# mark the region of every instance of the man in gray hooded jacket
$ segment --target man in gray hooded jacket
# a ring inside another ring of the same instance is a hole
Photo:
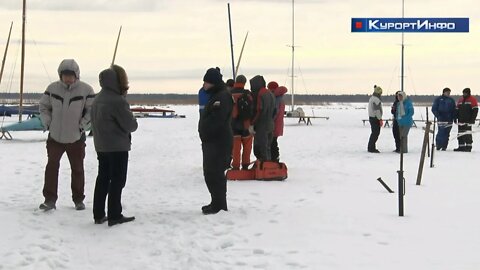
[[[271,91],[266,88],[266,83],[263,76],[257,75],[250,80],[250,84],[254,101],[254,116],[252,120],[252,124],[254,128],[254,154],[258,160],[265,161],[271,161],[271,144],[273,137],[274,124],[275,106],[275,97]]]
[[[47,148],[48,162],[46,166],[43,193],[45,201],[38,207],[43,210],[48,210],[55,209],[56,199],[57,201],[58,174],[61,156],[66,152],[71,166],[71,181],[72,197],[76,210],[84,210],[85,206],[83,202],[84,198],[84,165],[83,163],[85,155],[85,130],[90,126],[90,113],[91,105],[95,96],[93,88],[80,80],[80,72],[78,64],[72,59],[65,59],[60,64],[58,70],[59,80],[49,85],[40,100],[39,108],[44,129],[49,131],[47,142]]]

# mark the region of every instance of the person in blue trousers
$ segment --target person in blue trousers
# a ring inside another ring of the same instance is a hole
[[[455,116],[456,103],[454,99],[450,97],[451,90],[448,88],[444,88],[442,95],[436,98],[432,106],[432,112],[435,116],[437,120],[438,131],[435,142],[436,144],[436,150],[440,150],[445,151],[447,148],[450,134]]]
[[[400,91],[397,95],[399,101],[397,105],[396,114],[396,118],[398,122],[400,132],[401,144],[401,152],[408,153],[408,134],[410,129],[413,124],[413,119],[414,109],[412,101],[408,98],[406,92]]]

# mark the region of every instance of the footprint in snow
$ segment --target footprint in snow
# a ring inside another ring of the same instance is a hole
[[[261,249],[254,249],[253,252],[253,254],[260,255],[266,254],[265,253],[265,251]]]
[[[233,242],[227,241],[223,243],[220,245],[221,248],[224,249],[234,246]]]

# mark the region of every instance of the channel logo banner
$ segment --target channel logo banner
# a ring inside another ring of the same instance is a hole
[[[451,32],[469,32],[469,18],[352,18],[351,23],[351,32],[423,32],[440,33]]]

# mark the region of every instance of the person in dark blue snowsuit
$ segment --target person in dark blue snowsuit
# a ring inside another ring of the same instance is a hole
[[[199,110],[200,114],[202,113],[205,107],[205,106],[208,102],[210,98],[210,94],[202,87],[201,89],[200,87],[198,94],[198,98]]]
[[[455,112],[456,104],[454,99],[450,97],[451,90],[448,88],[444,88],[442,95],[436,98],[432,106],[432,111],[437,119],[438,123],[438,132],[436,138],[436,149],[439,150],[445,151],[448,145],[449,138],[455,116]]]
[[[200,116],[199,127],[199,134],[202,142],[203,164],[203,171],[206,184],[211,196],[211,203],[202,207],[203,214],[215,214],[222,210],[228,211],[226,198],[227,186],[227,181],[225,171],[230,167],[233,142],[233,134],[231,126],[231,122],[233,106],[233,99],[231,94],[227,89],[225,84],[222,79],[222,75],[219,68],[209,68],[203,78],[204,84],[204,88],[210,96],[209,100]]]

